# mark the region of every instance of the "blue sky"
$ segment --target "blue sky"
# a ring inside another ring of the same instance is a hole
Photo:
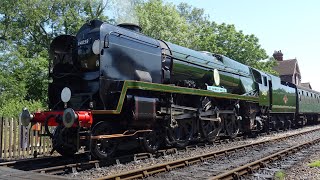
[[[269,56],[272,56],[274,50],[281,50],[284,55],[284,59],[290,59],[297,58],[302,76],[302,82],[310,82],[313,89],[320,91],[320,4],[319,0],[269,0],[165,0],[171,2],[177,5],[181,2],[185,2],[195,7],[201,8],[205,9],[205,13],[210,16],[210,20],[220,23],[224,22],[228,24],[234,24],[237,30],[242,30],[246,34],[253,34],[258,37],[261,45],[266,51]]]

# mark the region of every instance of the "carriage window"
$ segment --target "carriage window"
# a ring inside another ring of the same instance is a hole
[[[298,93],[299,101],[301,101],[301,92],[299,90]]]

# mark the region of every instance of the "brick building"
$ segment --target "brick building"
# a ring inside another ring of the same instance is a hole
[[[274,67],[274,70],[278,72],[280,77],[282,81],[290,82],[297,85],[301,85],[301,75],[297,59],[296,58],[294,59],[283,60],[283,54],[280,49],[280,51],[275,51],[273,55],[273,57],[277,60],[278,64],[278,65]]]

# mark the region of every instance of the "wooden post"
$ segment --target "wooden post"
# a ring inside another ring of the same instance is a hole
[[[3,136],[3,151],[4,149],[3,154],[3,158],[6,158],[7,156],[7,143],[8,133],[7,135],[8,128],[7,126],[8,122],[6,118],[4,120]]]
[[[12,154],[13,148],[12,149],[13,145],[13,120],[11,117],[9,120],[8,118],[9,124],[9,158],[12,158]]]
[[[32,124],[30,130],[30,148],[29,148],[27,153],[28,155],[32,155],[34,147],[34,132],[32,128]]]
[[[42,126],[40,126],[40,130],[38,134],[39,138],[39,145],[38,150],[38,154],[42,154],[43,151],[42,150],[43,143],[42,142],[43,137],[39,135],[43,134],[42,133]]]
[[[26,126],[21,126],[20,124],[21,132],[21,137],[20,135],[21,143],[20,145],[22,149],[22,155],[24,156],[29,153],[29,148],[30,142],[29,144],[30,138],[30,125],[25,127]]]
[[[5,118],[1,117],[0,121],[1,119],[0,124],[0,139],[1,137],[0,142],[0,157],[2,160],[3,156],[3,145],[2,147],[3,140],[3,119]]]
[[[38,137],[39,138],[38,132],[40,132],[36,130],[35,133],[35,148],[36,146],[35,150],[38,154],[39,152],[39,144],[40,146],[39,141]]]
[[[21,145],[22,138],[21,133],[22,135],[22,129],[21,122],[17,121],[17,126],[18,134],[17,132],[18,142],[18,148],[17,146],[18,151],[17,154],[18,152],[18,157],[22,156],[21,155],[22,146]]]
[[[17,121],[16,119],[12,119],[13,123],[13,134],[14,132],[13,137],[13,157],[16,158],[17,150],[17,144],[16,146],[17,140]]]
[[[48,148],[49,150],[49,146],[48,139],[49,139],[48,136],[45,136],[44,139],[44,153],[48,153],[49,152]],[[44,135],[46,132],[45,133],[45,129],[43,126],[43,131]]]

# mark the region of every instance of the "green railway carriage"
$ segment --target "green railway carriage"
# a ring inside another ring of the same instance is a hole
[[[296,86],[297,90],[297,113],[300,117],[306,123],[305,121],[312,121],[314,122],[319,121],[318,119],[320,112],[320,93],[316,91],[300,86]]]

